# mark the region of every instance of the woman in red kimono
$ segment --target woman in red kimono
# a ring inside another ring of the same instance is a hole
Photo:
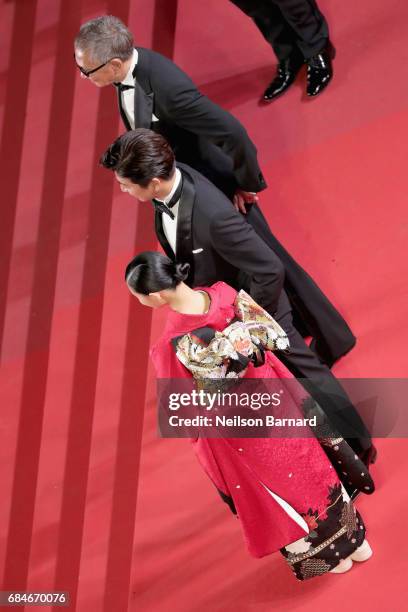
[[[351,569],[354,561],[365,561],[373,554],[365,536],[365,526],[340,480],[347,482],[366,494],[374,492],[374,484],[365,466],[342,437],[268,438],[252,438],[204,437],[198,436],[191,441],[199,462],[233,512],[239,518],[248,550],[256,558],[280,550],[297,578],[303,580],[328,572],[342,573]],[[161,337],[150,352],[158,378],[195,378],[197,384],[200,380],[234,376],[269,379],[294,379],[271,349],[278,351],[287,348],[287,338],[277,323],[244,292],[238,292],[222,281],[209,287],[192,289],[183,282],[187,276],[188,264],[177,264],[161,253],[145,252],[135,257],[127,266],[125,278],[129,289],[144,306],[168,308],[166,325]],[[303,415],[308,402],[319,408],[300,385],[295,385],[296,391],[291,398]],[[239,347],[241,370],[238,375],[236,365],[237,347]]]

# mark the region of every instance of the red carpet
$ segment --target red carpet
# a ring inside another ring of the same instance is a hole
[[[379,458],[373,469],[378,492],[356,502],[366,522],[375,557],[344,575],[332,575],[299,584],[278,554],[258,560],[248,556],[236,521],[200,468],[187,441],[157,438],[153,375],[147,360],[148,343],[161,333],[163,313],[151,313],[129,298],[122,278],[125,264],[136,251],[154,247],[151,210],[121,194],[108,173],[96,166],[99,155],[120,128],[113,89],[98,91],[78,77],[72,63],[72,39],[82,21],[102,13],[114,13],[129,23],[139,43],[173,56],[209,96],[239,116],[255,142],[269,186],[260,203],[274,231],[342,311],[358,338],[357,347],[334,368],[343,377],[407,377],[406,361],[408,289],[406,163],[408,156],[408,92],[404,70],[408,57],[405,28],[408,6],[403,0],[347,2],[321,0],[337,50],[334,81],[320,98],[306,101],[302,78],[286,95],[269,106],[260,108],[256,100],[272,74],[272,53],[250,20],[228,1],[149,0],[1,0],[0,5],[1,158],[2,200],[0,252],[1,420],[0,480],[2,487],[0,560],[3,590],[70,591],[73,609],[81,612],[166,611],[244,611],[333,609],[400,610],[405,603],[403,579],[408,568],[403,545],[408,446],[406,440],[378,440]]]

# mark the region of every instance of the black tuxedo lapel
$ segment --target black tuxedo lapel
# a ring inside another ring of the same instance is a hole
[[[194,260],[192,252],[193,248],[192,229],[192,216],[195,197],[195,189],[193,181],[190,175],[183,169],[179,168],[183,176],[183,187],[179,205],[177,221],[176,244],[176,258],[179,263],[190,263],[190,269],[188,277],[186,281],[187,284],[192,283],[194,278]]]
[[[193,181],[189,174],[183,169],[179,168],[183,175],[183,187],[178,209],[176,237],[176,256],[171,248],[163,230],[162,217],[162,213],[155,211],[155,231],[161,245],[168,257],[180,263],[190,263],[190,268],[188,277],[186,280],[187,284],[192,283],[194,278],[194,261],[192,252],[193,248],[192,231],[192,215],[195,197],[195,190]]]
[[[155,229],[157,237],[163,249],[167,255],[170,259],[175,260],[175,255],[166,237],[163,229],[162,220],[162,213],[158,211],[155,211]]]
[[[150,67],[149,56],[145,49],[136,46],[138,53],[138,61],[133,72],[135,79],[134,112],[135,120],[135,128],[150,128],[152,123],[152,118],[154,106],[154,95],[151,89],[149,79],[149,73]]]
[[[143,48],[136,48],[138,52],[138,61],[133,71],[134,80],[134,114],[135,128],[150,128],[152,123],[152,118],[154,106],[154,95],[150,87],[148,78],[149,62],[148,56]],[[118,96],[118,104],[121,117],[127,130],[131,130],[132,128],[122,105],[122,98],[121,93],[118,88],[117,92]]]
[[[136,76],[135,82],[134,105],[135,128],[150,128],[152,122],[153,108],[153,101],[154,97],[153,92],[147,94],[138,83]]]
[[[118,105],[121,117],[124,123],[127,130],[131,130],[131,126],[122,105],[122,99],[120,90],[117,88]]]

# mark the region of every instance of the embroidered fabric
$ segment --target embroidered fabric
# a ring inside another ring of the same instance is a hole
[[[235,318],[223,331],[215,331],[208,327],[198,328],[183,336],[174,339],[176,343],[176,354],[178,358],[192,373],[195,379],[243,378],[251,360],[256,367],[264,364],[264,354],[265,350],[278,351],[289,351],[289,341],[287,335],[278,323],[241,288],[235,299],[234,306]]]
[[[339,485],[330,492],[328,505],[325,515],[321,517],[315,516],[311,511],[308,522],[312,528],[308,535],[285,547],[280,549],[292,571],[299,580],[305,580],[325,573],[336,567],[340,561],[350,556],[364,541],[366,532],[364,522],[349,497],[343,486]]]

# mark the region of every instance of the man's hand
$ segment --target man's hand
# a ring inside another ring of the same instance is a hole
[[[258,198],[255,192],[248,192],[241,190],[237,190],[233,198],[233,204],[235,208],[239,212],[243,212],[241,213],[246,214],[246,210],[245,203],[258,203]]]

